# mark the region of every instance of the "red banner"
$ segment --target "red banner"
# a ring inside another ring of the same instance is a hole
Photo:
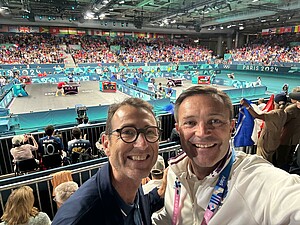
[[[77,34],[80,35],[85,35],[86,33],[86,31],[84,30],[77,30]]]
[[[58,27],[50,27],[50,30],[49,30],[51,34],[59,34],[60,30]]]

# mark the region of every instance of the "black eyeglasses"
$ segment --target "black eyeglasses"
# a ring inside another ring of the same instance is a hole
[[[110,135],[114,132],[118,132],[120,135],[121,140],[125,142],[126,143],[132,143],[136,141],[140,133],[143,133],[147,142],[152,143],[154,143],[158,141],[161,133],[162,131],[159,127],[153,126],[149,126],[145,128],[137,129],[136,127],[128,126],[124,126],[124,127],[114,130],[108,134],[110,134]]]

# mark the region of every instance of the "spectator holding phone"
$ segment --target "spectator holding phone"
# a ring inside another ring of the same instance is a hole
[[[10,152],[13,157],[13,162],[20,161],[32,158],[34,158],[32,151],[36,151],[38,150],[38,146],[37,142],[32,135],[24,134],[26,135],[18,135],[13,137],[12,140],[13,147],[10,151]],[[28,144],[23,144],[28,141],[31,140],[33,144],[34,145]],[[36,160],[37,162],[38,164],[38,160]]]

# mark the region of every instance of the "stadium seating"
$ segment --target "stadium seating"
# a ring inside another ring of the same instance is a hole
[[[31,158],[29,159],[28,159],[20,161],[16,161],[15,164],[15,173],[16,177],[18,175],[25,174],[31,171],[37,171],[39,167],[39,166],[36,161],[35,158]]]

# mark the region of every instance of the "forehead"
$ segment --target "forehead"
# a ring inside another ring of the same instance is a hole
[[[190,114],[194,116],[195,116],[199,115],[200,111],[202,113],[212,114],[210,115],[218,114],[226,116],[230,117],[229,116],[229,107],[225,105],[224,101],[223,100],[220,96],[213,94],[215,95],[206,94],[202,94],[200,95],[196,95],[190,96],[183,100],[178,109],[178,116],[179,118],[183,116],[184,115]]]
[[[156,120],[153,114],[147,110],[143,108],[138,108],[128,105],[124,105],[119,108],[115,113],[112,118],[112,124],[117,123],[116,125],[121,124],[131,125],[135,125],[137,128],[139,124],[147,125],[156,125]]]
[[[223,100],[219,95],[215,94],[196,94],[198,95],[194,95],[186,97],[183,101],[181,105],[183,104],[196,103],[203,103],[208,105],[209,104],[223,104],[224,106],[224,102]]]

